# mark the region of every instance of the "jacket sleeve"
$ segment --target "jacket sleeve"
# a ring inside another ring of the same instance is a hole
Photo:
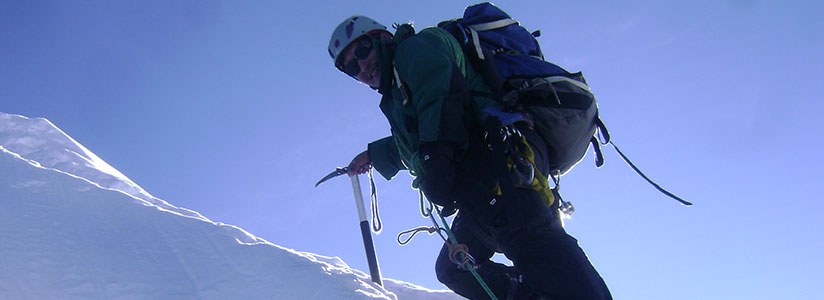
[[[388,136],[368,144],[368,153],[373,166],[386,180],[390,180],[401,170],[406,169],[400,159],[396,145],[392,136]]]
[[[458,148],[468,143],[467,114],[471,94],[467,86],[461,66],[465,63],[460,46],[445,32],[439,32],[435,29],[423,31],[417,35],[406,40],[398,47],[395,58],[399,75],[412,92],[412,100],[416,109],[420,139],[419,157],[425,176],[421,187],[428,198],[439,205],[456,205],[467,208],[467,204],[476,204],[491,196],[491,191],[476,180],[459,178],[455,156]]]

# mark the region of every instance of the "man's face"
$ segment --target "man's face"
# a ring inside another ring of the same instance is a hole
[[[349,44],[341,53],[341,63],[340,68],[346,73],[362,83],[374,88],[379,87],[381,73],[378,64],[377,52],[372,44],[373,37],[365,36]]]

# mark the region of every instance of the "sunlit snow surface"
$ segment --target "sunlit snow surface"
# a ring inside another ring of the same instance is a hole
[[[0,113],[0,299],[461,299],[457,295],[444,291],[433,291],[400,281],[385,279],[385,288],[373,284],[364,272],[352,269],[340,259],[284,248],[257,237],[238,227],[211,221],[197,212],[177,207],[153,196],[70,137],[47,120]]]

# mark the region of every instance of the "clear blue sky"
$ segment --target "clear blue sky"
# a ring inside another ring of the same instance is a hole
[[[562,181],[564,196],[578,208],[566,229],[576,236],[618,299],[815,299],[824,276],[821,187],[821,102],[824,41],[821,1],[731,1],[500,1],[496,2],[529,29],[542,31],[541,43],[547,57],[571,70],[583,70],[599,100],[601,114],[616,141],[652,178],[697,205],[688,209],[656,192],[632,172],[611,149],[606,151],[607,165],[596,171],[589,156]],[[365,148],[366,143],[386,135],[389,127],[377,107],[378,94],[334,70],[325,48],[335,25],[352,14],[365,14],[384,23],[414,21],[419,29],[461,14],[465,1],[282,1],[3,1],[0,5],[0,112],[47,118],[154,195],[179,206],[193,209],[216,221],[238,225],[263,238],[286,247],[342,258],[352,266],[367,270],[350,185],[344,177],[314,189],[315,181]],[[410,178],[404,173],[392,182],[377,179],[385,232],[375,238],[383,275],[439,289],[432,266],[441,242],[435,237],[420,237],[404,248],[394,244],[397,231],[428,223],[418,214],[417,193],[409,188]]]

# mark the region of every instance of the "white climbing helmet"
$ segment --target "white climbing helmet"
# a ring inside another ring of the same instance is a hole
[[[374,31],[383,31],[388,32],[385,26],[370,18],[363,16],[352,16],[343,21],[334,31],[331,37],[328,48],[329,53],[333,60],[333,61],[337,61],[339,55],[345,47],[355,40],[364,35]]]

